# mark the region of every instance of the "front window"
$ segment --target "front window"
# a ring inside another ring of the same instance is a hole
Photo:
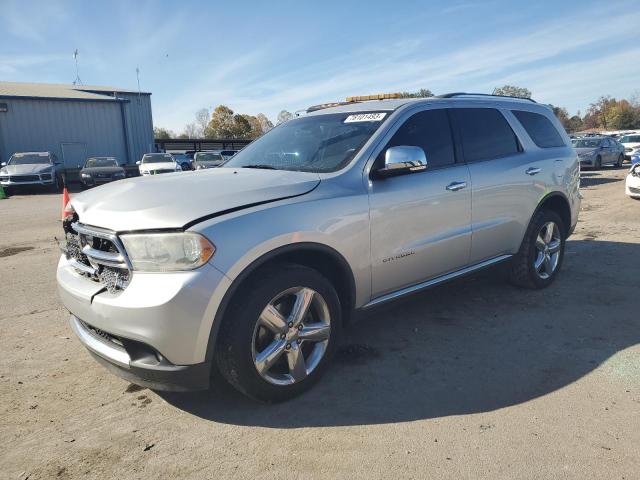
[[[576,148],[595,148],[599,147],[601,143],[601,139],[574,139],[573,141],[572,139],[573,147]]]
[[[640,135],[625,135],[618,141],[621,143],[640,143]]]
[[[263,168],[270,169],[323,173],[336,171],[347,165],[381,124],[387,114],[379,112],[360,112],[317,115],[292,119],[273,129],[241,150],[223,166],[228,167]]]
[[[34,153],[36,154],[28,153],[29,154],[21,153],[16,154],[12,155],[8,162],[9,165],[26,165],[47,164],[51,163],[49,157],[48,153]]]
[[[117,167],[118,165],[116,158],[104,157],[93,157],[86,160],[85,168],[106,167]]]
[[[145,154],[142,159],[142,164],[157,163],[161,163],[172,162],[174,161],[172,155],[168,154]]]

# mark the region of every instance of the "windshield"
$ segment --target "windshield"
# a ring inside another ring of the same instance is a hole
[[[50,164],[49,155],[45,153],[25,154],[19,153],[11,156],[8,163],[10,165],[25,165],[46,164]]]
[[[367,113],[351,114],[345,113],[308,116],[290,120],[273,129],[241,150],[226,163],[224,167],[247,167],[310,172],[333,172],[345,166],[355,155],[381,124],[386,113]]]
[[[109,157],[93,157],[86,160],[85,168],[104,167],[117,167],[118,164],[115,158]]]
[[[219,161],[223,161],[224,159],[222,155],[218,153],[196,153],[195,158],[196,161],[201,162]]]
[[[619,142],[624,143],[640,143],[640,135],[626,135],[620,139],[619,138]]]
[[[142,159],[142,163],[146,164],[149,163],[160,163],[173,162],[173,157],[169,154],[145,154]]]
[[[601,140],[599,139],[574,139],[573,141],[572,139],[573,147],[576,148],[595,148],[599,146],[600,146]]]

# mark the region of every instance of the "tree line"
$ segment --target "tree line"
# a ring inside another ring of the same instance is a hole
[[[158,127],[154,127],[154,137],[160,139],[178,138],[185,139],[193,139],[200,138],[255,139],[273,128],[274,124],[262,112],[255,115],[236,113],[230,108],[224,105],[218,105],[210,115],[208,108],[202,108],[195,113],[194,121],[186,125],[182,133],[178,134],[170,130]],[[603,96],[591,104],[583,116],[579,111],[574,115],[570,115],[565,107],[550,105],[556,115],[566,130],[570,133],[588,129],[619,130],[640,128],[640,96],[636,93],[631,99],[619,99],[609,96]],[[531,99],[532,93],[528,88],[509,85],[493,89],[493,94]],[[401,92],[401,98],[427,98],[435,95],[429,90],[424,88],[414,92]],[[282,110],[277,117],[276,125],[287,121],[295,116],[287,110]]]

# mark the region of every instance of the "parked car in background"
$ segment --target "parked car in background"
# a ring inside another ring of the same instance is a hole
[[[224,157],[220,153],[212,152],[208,152],[196,152],[194,156],[194,170],[198,170],[218,167],[225,161]]]
[[[175,161],[180,165],[183,171],[192,170],[193,168],[192,167],[193,157],[189,157],[186,153],[172,153],[172,157],[173,156]]]
[[[634,165],[638,163],[640,163],[640,153],[632,155],[630,160],[632,165]]]
[[[84,187],[91,187],[117,180],[126,178],[126,170],[120,165],[115,157],[89,157],[86,161],[83,168],[80,171],[80,181]]]
[[[221,150],[217,153],[220,153],[226,161],[227,160],[231,158],[238,153],[239,150]]]
[[[624,154],[626,159],[631,159],[632,156],[640,154],[640,134],[630,134],[624,136],[620,138],[619,142],[623,145],[624,149]]]
[[[580,208],[579,163],[560,122],[549,107],[524,99],[452,95],[437,98],[360,101],[315,111],[280,124],[249,145],[221,167],[189,175],[174,175],[148,182],[136,178],[72,197],[63,226],[67,245],[57,267],[58,292],[70,315],[70,327],[101,364],[130,381],[156,389],[207,389],[214,369],[242,393],[264,401],[286,400],[310,388],[326,368],[354,309],[364,310],[505,261],[513,284],[536,290],[551,285],[561,269],[566,241],[575,228]],[[184,191],[178,202],[167,196]]]
[[[146,153],[141,160],[135,163],[139,166],[140,175],[144,176],[157,174],[177,172],[182,170],[181,166],[177,163],[172,155],[168,153]]]
[[[0,164],[0,184],[5,190],[10,192],[14,187],[33,186],[49,186],[53,191],[58,191],[62,188],[63,182],[62,178],[63,168],[62,164],[54,153],[50,152],[24,152],[22,153],[14,153],[7,162]]]
[[[625,193],[632,198],[640,200],[640,160],[632,165],[631,169],[627,175],[625,185]]]
[[[577,153],[580,161],[581,166],[599,169],[605,164],[622,166],[624,159],[624,149],[620,143],[609,137],[595,136],[582,137],[584,138],[573,139],[571,142]]]

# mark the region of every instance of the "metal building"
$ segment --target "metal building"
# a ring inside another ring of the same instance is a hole
[[[6,161],[14,152],[50,151],[56,154],[70,172],[82,166],[86,158],[92,156],[115,156],[121,163],[134,164],[147,152],[153,151],[154,143],[150,93],[134,91],[110,87],[56,84],[0,82],[0,161]]]

